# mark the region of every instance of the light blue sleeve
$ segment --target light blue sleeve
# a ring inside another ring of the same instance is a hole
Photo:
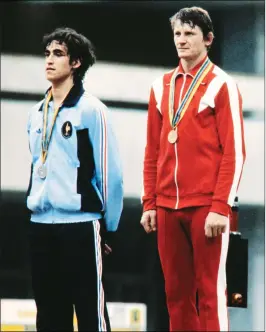
[[[30,134],[31,120],[31,116],[32,110],[31,108],[28,112],[27,122],[26,131],[27,129],[28,144],[30,152],[31,152],[30,145],[30,140],[29,138]]]
[[[116,231],[118,227],[123,207],[123,179],[122,168],[117,141],[111,124],[110,116],[110,112],[104,104],[99,101],[87,115],[87,119],[90,118],[88,125],[89,131],[89,135],[93,148],[97,186],[101,194],[103,202],[103,210],[107,231]]]
[[[28,138],[29,150],[30,148],[30,131],[32,119],[33,114],[36,112],[37,109],[38,111],[43,102],[43,100],[42,100],[29,109],[27,119],[27,123],[26,127]]]

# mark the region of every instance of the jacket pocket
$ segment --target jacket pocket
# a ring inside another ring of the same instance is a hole
[[[58,210],[75,212],[73,211],[80,211],[81,207],[81,198],[80,194],[67,194],[63,192],[61,193],[62,194],[58,193],[57,197],[53,196],[50,201],[53,208],[57,209]]]
[[[60,163],[56,164],[53,160],[53,165],[50,166],[53,167],[53,172],[52,176],[49,180],[49,201],[53,208],[62,210],[67,211],[76,211],[80,210],[81,206],[81,199],[80,194],[76,192],[77,180],[77,172],[79,164],[79,161],[74,161],[66,158],[60,158]]]
[[[32,183],[28,198],[27,199],[27,205],[28,209],[34,212],[38,212],[47,210],[49,208],[49,204],[47,200],[46,199],[46,186],[47,186],[46,182],[39,177],[38,173],[38,169],[41,164],[41,163],[40,159],[38,159],[33,166],[32,179]]]

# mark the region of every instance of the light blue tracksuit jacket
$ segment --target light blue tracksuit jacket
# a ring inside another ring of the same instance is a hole
[[[43,100],[32,108],[29,113],[28,124],[29,144],[32,158],[31,174],[27,199],[27,207],[32,211],[31,222],[52,223],[63,223],[91,221],[104,218],[107,230],[115,231],[118,227],[123,205],[123,184],[121,163],[117,143],[111,125],[107,108],[100,100],[84,91],[82,84],[78,84],[73,86],[59,111],[53,131],[45,164],[47,171],[46,179],[42,179],[38,174],[38,169],[42,163],[41,158],[41,144],[43,125],[44,102],[48,92]],[[48,134],[51,126],[53,114],[53,101],[50,101],[48,111]]]

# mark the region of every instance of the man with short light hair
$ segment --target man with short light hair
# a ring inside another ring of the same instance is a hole
[[[149,102],[147,128],[147,142],[145,152],[143,179],[144,177],[143,212],[141,223],[147,233],[158,230],[158,247],[165,280],[165,286],[171,331],[228,331],[226,287],[226,260],[228,247],[231,210],[238,189],[245,157],[245,149],[243,129],[242,99],[236,84],[230,76],[209,60],[208,53],[214,38],[212,22],[207,11],[198,7],[182,8],[170,20],[174,37],[174,41],[180,61],[178,67],[155,80],[152,85]],[[198,314],[196,306],[196,292],[198,292]]]

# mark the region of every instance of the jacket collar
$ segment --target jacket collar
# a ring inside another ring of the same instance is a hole
[[[208,58],[207,54],[202,61],[201,61],[189,71],[190,72],[185,73],[180,60],[177,73],[177,75],[184,74],[182,75],[186,74],[194,78],[198,70],[201,66],[206,60]]]
[[[82,82],[77,82],[79,83],[75,83],[64,100],[62,106],[67,107],[71,107],[77,104],[77,103],[83,94],[85,90],[84,89]],[[44,101],[45,101],[49,91],[51,90],[51,87],[49,87],[45,93],[44,99],[39,109],[39,111],[42,111],[43,109]]]

